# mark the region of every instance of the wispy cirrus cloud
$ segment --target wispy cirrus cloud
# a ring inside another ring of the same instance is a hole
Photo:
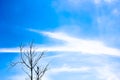
[[[106,46],[103,42],[95,40],[87,40],[83,39],[70,36],[68,34],[61,32],[40,32],[36,30],[31,30],[40,34],[42,33],[44,35],[50,37],[48,38],[52,38],[58,40],[64,41],[63,44],[64,45],[57,46],[59,45],[55,46],[51,46],[47,47],[46,45],[46,49],[49,51],[63,51],[67,52],[65,51],[70,52],[80,52],[90,54],[94,54],[96,55],[103,54],[107,55],[120,56],[120,50],[115,48],[113,48]]]
[[[92,0],[96,5],[100,5],[102,3],[111,4],[117,2],[119,0]]]
[[[79,11],[82,8],[84,7],[85,8],[85,6],[84,5],[89,4],[89,5],[94,5],[95,6],[111,5],[112,6],[113,4],[117,4],[119,2],[119,0],[55,0],[55,1],[53,1],[53,4],[52,4],[54,8],[55,8],[57,11],[72,11],[73,9],[74,11]],[[90,9],[89,7],[88,9]],[[83,5],[83,4],[85,4]],[[59,5],[58,4],[59,4]]]
[[[19,52],[19,48],[0,48],[0,52],[3,53],[1,52],[6,52],[11,53],[9,52],[15,53]]]
[[[120,41],[119,35],[119,31],[120,27],[119,28],[120,14],[120,8],[119,10],[120,4],[119,6],[120,2],[119,0],[57,0],[53,1],[54,8],[56,11],[58,16],[62,16],[61,20],[59,21],[63,23],[63,24],[70,25],[72,24],[77,25],[81,28],[81,33],[83,34],[87,34],[85,33],[90,32],[86,35],[83,36],[88,36],[90,33],[92,36],[93,37],[94,36],[97,38],[101,38],[102,39],[107,43],[114,46],[119,45]],[[87,29],[86,31],[85,24],[88,24]],[[69,25],[68,29],[70,27]],[[94,34],[91,33],[95,32],[94,33]],[[96,36],[95,35],[95,34],[98,35]]]
[[[50,51],[55,52],[53,51],[60,52],[80,52],[84,54],[88,54],[101,55],[109,55],[116,56],[120,56],[120,50],[115,48],[110,47],[106,45],[101,41],[93,40],[87,40],[79,38],[74,37],[67,34],[68,33],[58,32],[50,32],[40,31],[31,29],[29,30],[43,35],[44,35],[48,37],[56,40],[60,40],[63,41],[63,44],[57,45],[55,44],[51,46],[44,45],[44,47],[38,46],[36,47],[39,48],[35,51],[42,51],[46,50],[52,52]],[[7,49],[0,49],[0,52],[19,52],[18,48],[9,48]]]
[[[59,74],[64,73],[73,73],[82,72],[80,73],[84,72],[88,72],[90,69],[90,67],[83,66],[83,67],[74,68],[69,66],[65,66],[63,65],[62,67],[52,68],[46,72],[48,73],[44,75],[46,76],[43,76],[42,79],[45,80],[51,80],[51,77],[50,76]],[[25,75],[27,74],[22,73],[24,74],[19,74],[19,73],[15,75],[13,75],[8,77],[9,80],[19,80],[24,79],[22,80],[27,79],[29,78]]]
[[[25,74],[16,74],[18,75],[9,76],[8,79],[9,80],[25,80],[26,78]]]
[[[66,66],[63,65],[62,67],[54,68],[50,70],[50,74],[51,72],[55,74],[57,73],[66,72],[73,72],[71,73],[76,72],[85,72],[90,70],[90,67],[85,67],[87,66],[75,68],[74,67]]]
[[[100,80],[119,80],[120,78],[119,76],[120,74],[117,73],[112,69],[111,68],[109,65],[105,66],[107,65],[101,67],[97,67],[95,68],[97,72],[97,76],[98,76]]]

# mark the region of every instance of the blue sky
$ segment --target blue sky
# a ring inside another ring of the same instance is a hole
[[[19,44],[22,42],[26,44],[33,40],[34,40],[38,51],[42,51],[47,50],[45,61],[41,61],[44,63],[48,62],[52,60],[50,65],[50,69],[43,78],[43,80],[100,80],[120,80],[120,68],[119,70],[120,64],[120,40],[119,36],[120,32],[120,0],[19,0],[21,1],[15,0],[0,0],[0,57],[0,76],[1,80],[23,80],[27,77],[23,71],[21,70],[21,66],[18,66],[10,70],[8,70],[10,62],[19,60]]]

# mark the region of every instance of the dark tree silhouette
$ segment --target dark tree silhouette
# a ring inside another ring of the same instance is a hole
[[[12,67],[18,65],[16,64],[20,64],[24,67],[23,70],[28,76],[30,78],[27,80],[41,80],[41,79],[45,73],[47,71],[48,67],[49,64],[45,65],[44,67],[42,66],[38,66],[40,61],[43,57],[45,52],[41,52],[41,53],[36,51],[33,45],[33,42],[31,42],[28,48],[26,48],[22,45],[20,45],[20,62],[16,62],[12,63]]]

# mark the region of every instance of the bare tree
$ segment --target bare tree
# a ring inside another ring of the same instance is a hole
[[[29,78],[29,80],[41,80],[41,79],[45,73],[47,71],[48,67],[49,64],[48,64],[43,67],[44,66],[39,66],[39,62],[43,57],[45,52],[40,52],[42,53],[36,52],[36,51],[33,45],[33,42],[31,42],[28,48],[26,48],[22,45],[20,45],[20,62],[18,62],[12,63],[12,66],[17,66],[15,65],[20,64],[24,67],[23,70],[28,76]]]
[[[40,69],[40,67],[38,65],[35,71],[36,75],[36,80],[41,80],[41,79],[47,70],[47,66],[49,65],[46,65],[45,68],[42,69],[44,70]]]

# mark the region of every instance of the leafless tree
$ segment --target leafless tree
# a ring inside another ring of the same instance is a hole
[[[49,64],[48,64],[43,67],[44,66],[39,66],[39,63],[40,61],[43,57],[45,52],[40,52],[42,53],[36,52],[36,50],[33,45],[33,42],[31,42],[29,46],[27,47],[29,48],[27,48],[22,45],[20,45],[20,61],[18,62],[12,63],[12,66],[17,66],[15,65],[20,64],[24,67],[23,70],[28,76],[30,78],[27,80],[41,80],[41,79],[45,73],[47,71],[48,67]]]
[[[49,65],[46,65],[44,69],[43,67],[43,70],[39,68],[41,67],[37,66],[36,71],[35,69],[36,80],[41,80],[41,79],[47,70],[47,66]]]

